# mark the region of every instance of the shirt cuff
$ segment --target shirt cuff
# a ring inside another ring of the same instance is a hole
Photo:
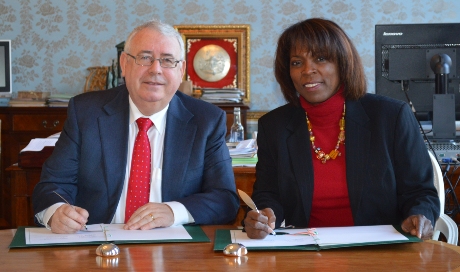
[[[67,204],[63,202],[59,202],[59,203],[54,204],[48,208],[36,214],[35,216],[40,224],[41,224],[47,228],[47,229],[51,229],[51,228],[48,224],[49,219],[50,219],[57,209],[64,204]]]
[[[167,205],[172,209],[174,217],[174,221],[173,225],[181,225],[195,222],[194,219],[183,204],[179,202],[173,201],[171,202],[165,202],[163,203]]]

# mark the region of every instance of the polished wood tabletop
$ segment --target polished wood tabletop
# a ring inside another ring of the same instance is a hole
[[[429,241],[414,243],[356,247],[315,251],[249,251],[245,257],[232,257],[224,256],[222,252],[213,252],[213,245],[215,229],[229,229],[234,227],[230,225],[224,226],[203,226],[202,228],[211,240],[211,243],[180,243],[158,244],[126,244],[120,245],[120,254],[116,257],[98,257],[95,252],[97,245],[23,248],[9,249],[9,245],[15,233],[16,229],[0,230],[0,271],[83,271],[104,270],[137,271],[276,271],[296,271],[300,270],[317,271],[449,271],[460,270],[460,247],[437,241]]]

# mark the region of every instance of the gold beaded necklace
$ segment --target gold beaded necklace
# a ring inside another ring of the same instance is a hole
[[[329,154],[327,154],[318,147],[315,146],[315,137],[312,131],[312,126],[308,118],[307,112],[305,112],[306,116],[306,120],[310,137],[311,144],[314,151],[317,155],[316,158],[322,161],[323,165],[324,164],[330,159],[336,159],[336,157],[341,155],[341,154],[338,150],[341,142],[342,143],[343,143],[345,139],[345,102],[344,104],[342,116],[342,117],[339,122],[339,126],[340,132],[339,132],[337,144],[336,143],[335,149],[331,150]]]

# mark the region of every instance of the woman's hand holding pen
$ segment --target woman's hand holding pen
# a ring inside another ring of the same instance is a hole
[[[88,211],[82,208],[76,206],[72,206],[68,204],[63,204],[57,209],[48,222],[49,227],[50,225],[52,233],[67,234],[74,233],[80,230],[84,230],[88,219],[89,215]]]
[[[276,216],[271,208],[266,208],[262,210],[259,210],[259,213],[253,210],[248,212],[246,217],[244,220],[245,230],[249,238],[256,239],[263,239],[272,232],[275,227]]]

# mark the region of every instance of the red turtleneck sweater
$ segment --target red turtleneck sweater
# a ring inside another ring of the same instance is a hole
[[[313,160],[314,182],[314,189],[311,213],[308,227],[354,226],[350,204],[346,178],[345,148],[343,142],[337,150],[342,153],[334,160],[330,159],[324,165],[320,160],[316,158],[316,154],[310,144]],[[299,97],[301,105],[308,115],[312,128],[313,135],[315,136],[315,145],[328,154],[334,149],[338,139],[339,131],[339,121],[342,115],[344,103],[343,88],[340,88],[339,91],[326,101],[315,105],[309,104],[303,97]]]

